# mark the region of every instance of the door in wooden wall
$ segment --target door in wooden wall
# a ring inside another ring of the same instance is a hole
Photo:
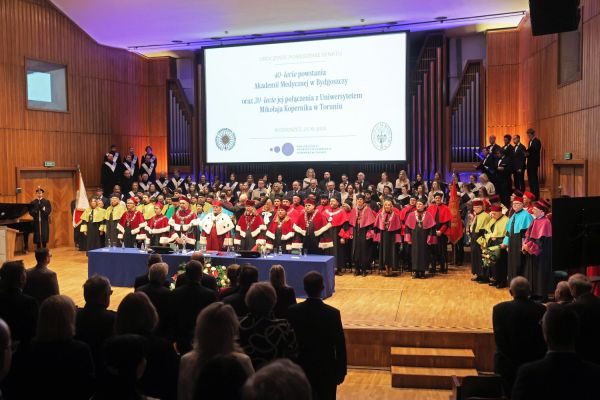
[[[554,169],[553,178],[553,196],[556,197],[564,196],[575,197],[583,197],[587,195],[587,185],[586,160],[565,160],[563,161],[555,161],[553,164]]]
[[[29,168],[19,168],[17,172],[17,181],[22,191],[19,195],[17,201],[21,203],[28,203],[35,198],[35,190],[40,185],[45,191],[44,196],[50,201],[52,208],[52,212],[50,218],[50,232],[49,247],[53,248],[67,246],[74,246],[71,207],[71,202],[75,198],[76,186],[76,168],[71,168],[51,169]],[[29,239],[33,241],[33,236]]]

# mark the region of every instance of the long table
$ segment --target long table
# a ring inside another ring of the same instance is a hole
[[[249,263],[258,268],[260,281],[269,281],[269,270],[273,264],[281,264],[286,271],[287,283],[295,289],[297,297],[306,297],[303,287],[303,277],[307,272],[316,271],[322,274],[324,279],[324,297],[330,297],[335,289],[335,260],[334,256],[311,255],[301,256],[285,254],[281,255],[269,255],[263,258],[243,258],[235,253],[221,252],[205,256],[211,258],[212,266],[221,265],[227,266],[234,263],[241,264]],[[147,272],[147,261],[149,254],[144,251],[130,248],[102,248],[88,252],[88,277],[97,274],[106,276],[114,286],[125,287],[132,287],[136,276],[142,275]],[[169,276],[173,276],[179,268],[180,264],[190,260],[192,252],[161,255],[164,261],[169,265]]]

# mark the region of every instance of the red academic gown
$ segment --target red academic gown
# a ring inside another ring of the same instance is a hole
[[[170,237],[170,241],[173,242],[178,238],[181,238],[185,236],[185,241],[186,245],[195,245],[196,241],[196,236],[195,231],[193,227],[195,223],[196,215],[189,209],[185,211],[179,209],[173,214],[172,218],[169,222],[169,225],[173,228]]]
[[[333,247],[331,236],[323,235],[332,226],[323,215],[315,210],[311,216],[309,216],[305,213],[299,214],[296,218],[293,227],[294,231],[297,233],[291,248],[300,249],[307,246],[309,251],[315,252],[316,248],[321,249],[325,249]],[[307,237],[307,228],[312,221],[312,237]]]
[[[231,237],[231,231],[234,227],[234,224],[229,216],[223,213],[216,216],[212,213],[205,216],[200,223],[201,235],[200,240],[200,244],[206,245],[206,250],[211,251],[221,251],[225,247],[233,245],[233,240]]]
[[[165,245],[169,243],[170,239],[170,231],[169,218],[163,215],[155,215],[147,222],[146,231],[151,239],[151,245]]]
[[[249,250],[253,249],[255,245],[264,245],[266,241],[263,236],[263,232],[267,229],[261,216],[257,214],[248,216],[244,213],[239,219],[235,228],[236,232],[236,236],[234,239],[234,244],[241,246],[243,250]]]
[[[266,246],[271,251],[275,246],[279,247],[280,245],[283,249],[284,245],[287,251],[291,250],[292,246],[291,241],[294,235],[293,222],[288,216],[280,223],[278,216],[272,220],[266,232],[267,241]],[[279,238],[277,237],[278,229],[280,229],[280,234]]]
[[[135,210],[133,211],[127,211],[123,213],[117,225],[117,229],[119,232],[117,236],[119,240],[124,240],[126,247],[133,247],[132,239],[139,241],[146,239],[146,233],[144,229],[146,226],[146,222],[141,212]]]

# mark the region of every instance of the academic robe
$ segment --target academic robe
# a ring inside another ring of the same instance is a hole
[[[294,223],[293,228],[296,233],[292,246],[295,249],[305,249],[308,254],[322,254],[324,250],[333,247],[332,238],[328,235],[323,234],[333,226],[323,215],[315,210],[311,215],[304,212],[298,215]]]
[[[234,245],[239,246],[241,250],[252,250],[257,245],[264,245],[266,242],[264,238],[264,232],[267,228],[261,216],[256,214],[250,215],[243,214],[239,219],[235,228],[236,232],[236,235],[234,239]]]
[[[517,213],[513,213],[508,222],[506,228],[506,234],[502,244],[508,246],[508,254],[507,265],[508,269],[507,280],[509,283],[514,277],[523,275],[525,262],[525,256],[522,252],[522,241],[528,228],[533,220],[531,214],[524,209],[523,209]]]
[[[447,256],[446,258],[448,240],[447,233],[450,227],[452,217],[450,209],[448,206],[442,203],[438,206],[437,204],[432,204],[427,208],[426,212],[432,216],[435,222],[435,231],[440,231],[441,235],[437,237],[437,244],[433,247],[434,255],[432,266],[433,271],[439,261],[441,271],[447,271]]]
[[[211,251],[220,251],[229,246],[233,246],[233,240],[231,236],[231,233],[235,226],[230,216],[223,212],[215,216],[214,213],[207,214],[202,220],[198,220],[201,231],[200,244],[206,246],[206,250]]]
[[[130,170],[130,177],[135,181],[139,180],[140,173],[138,164],[137,163],[137,158],[135,162],[128,163],[127,161],[122,162],[121,165],[120,172],[121,172],[120,176],[123,176],[123,172],[126,170]]]
[[[276,218],[276,210],[272,211],[270,211],[258,210],[259,214],[262,218],[264,222],[265,226],[269,226],[271,221]]]
[[[134,179],[133,177],[126,178],[123,174],[119,179],[119,184],[121,187],[121,193],[127,194],[129,198],[130,196],[131,198],[130,191],[132,190],[132,186],[133,182],[137,182],[137,178]]]
[[[345,240],[351,238],[351,232],[349,232],[349,225],[346,212],[341,208],[338,207],[336,210],[329,209],[324,211],[324,215],[328,221],[332,226],[327,233],[331,237],[333,246],[330,249],[330,254],[335,256],[337,269],[344,269],[346,261],[345,254],[345,248],[346,244],[341,244],[341,239]]]
[[[118,236],[119,232],[118,228],[118,224],[123,214],[126,210],[126,208],[121,202],[115,206],[109,206],[105,211],[105,239],[108,243],[109,239],[111,244],[116,246],[118,241]]]
[[[412,270],[412,266],[411,255],[412,251],[411,248],[411,244],[404,240],[400,255],[403,269]],[[416,210],[415,206],[408,204],[400,210],[400,215],[402,226],[401,233],[404,238],[406,231],[406,221],[409,215]]]
[[[484,211],[480,213],[474,215],[473,220],[470,226],[470,235],[471,239],[470,243],[471,251],[471,262],[472,266],[471,270],[473,275],[482,276],[482,253],[480,244],[477,240],[485,235],[485,228],[488,224],[490,219],[490,215]]]
[[[145,221],[147,221],[154,217],[155,213],[154,209],[154,205],[153,203],[149,203],[147,204],[141,204],[136,207],[137,210],[141,212],[143,216]]]
[[[49,239],[49,217],[52,211],[51,203],[47,199],[44,198],[40,199],[35,199],[30,203],[29,212],[33,219],[34,235],[33,241],[35,244],[45,246]]]
[[[196,216],[190,209],[185,210],[179,208],[173,215],[169,222],[171,229],[170,241],[174,243],[179,238],[184,238],[186,247],[196,246],[196,231],[195,226],[197,225]]]
[[[140,176],[144,174],[148,174],[149,179],[150,183],[156,181],[156,164],[153,162],[147,163],[145,160],[140,166]]]
[[[89,208],[84,211],[81,217],[80,231],[86,235],[86,250],[88,251],[103,247],[102,246],[102,241],[101,232],[105,232],[105,210],[98,207],[94,209]]]
[[[266,247],[270,250],[277,251],[281,248],[282,252],[286,253],[292,250],[292,240],[294,236],[293,223],[291,219],[287,216],[281,221],[277,216],[269,223],[268,229],[265,234],[266,238]]]
[[[155,215],[148,221],[145,229],[147,233],[149,245],[154,246],[166,246],[170,241],[170,233],[171,227],[169,224],[169,218],[161,214],[162,215]]]
[[[430,246],[437,244],[437,238],[435,234],[435,221],[431,214],[424,211],[421,213],[415,211],[408,213],[404,227],[404,241],[409,244],[411,249],[411,254],[412,270],[416,272],[424,272],[428,267],[430,260]]]
[[[137,242],[145,241],[146,237],[146,233],[145,228],[147,224],[141,212],[134,210],[132,211],[125,211],[122,215],[118,223],[117,228],[119,232],[118,239],[124,243],[124,247],[130,247],[128,248],[137,247]]]
[[[545,299],[552,290],[553,286],[552,253],[552,228],[551,221],[545,216],[533,220],[526,232],[523,242],[523,247],[527,246],[527,253],[525,257],[525,264],[524,275],[530,283],[532,294]]]
[[[170,191],[174,193],[176,189],[180,189],[184,190],[183,184],[185,179],[179,176],[173,176],[169,181],[167,185],[170,190]]]
[[[102,164],[101,173],[101,184],[103,191],[105,195],[110,195],[113,190],[115,185],[120,182],[119,170],[116,163],[111,163],[107,161]]]
[[[394,212],[387,213],[383,210],[377,214],[374,223],[374,242],[379,243],[379,265],[381,269],[387,266],[391,268],[397,266],[399,255],[395,245],[402,243],[401,230],[402,226],[400,216]]]
[[[357,269],[363,271],[371,264],[373,256],[373,238],[374,234],[373,227],[377,215],[369,206],[363,206],[362,210],[356,207],[351,210],[347,218],[349,222],[352,241],[351,257],[353,262]]]
[[[487,247],[491,247],[500,246],[502,243],[506,234],[506,229],[509,219],[506,215],[502,215],[499,219],[490,218],[489,222],[485,229],[486,231],[483,238]],[[497,284],[503,286],[507,284],[507,259],[508,257],[506,249],[499,248],[499,257],[490,267],[490,276],[495,279]]]

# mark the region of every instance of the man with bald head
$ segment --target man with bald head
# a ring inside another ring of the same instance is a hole
[[[510,395],[515,379],[518,368],[523,364],[543,358],[546,351],[546,346],[542,332],[540,322],[546,309],[543,305],[530,299],[531,288],[529,282],[522,275],[512,279],[510,283],[510,292],[513,300],[500,303],[494,306],[492,314],[494,335],[496,344],[496,352],[494,358],[494,371],[504,379],[506,393]]]
[[[574,299],[573,303],[568,306],[578,315],[580,323],[579,332],[575,343],[575,347],[578,355],[583,359],[600,365],[600,349],[598,345],[598,339],[600,336],[600,299],[592,294],[592,284],[587,277],[582,274],[575,274],[569,278],[568,282],[569,288]]]

